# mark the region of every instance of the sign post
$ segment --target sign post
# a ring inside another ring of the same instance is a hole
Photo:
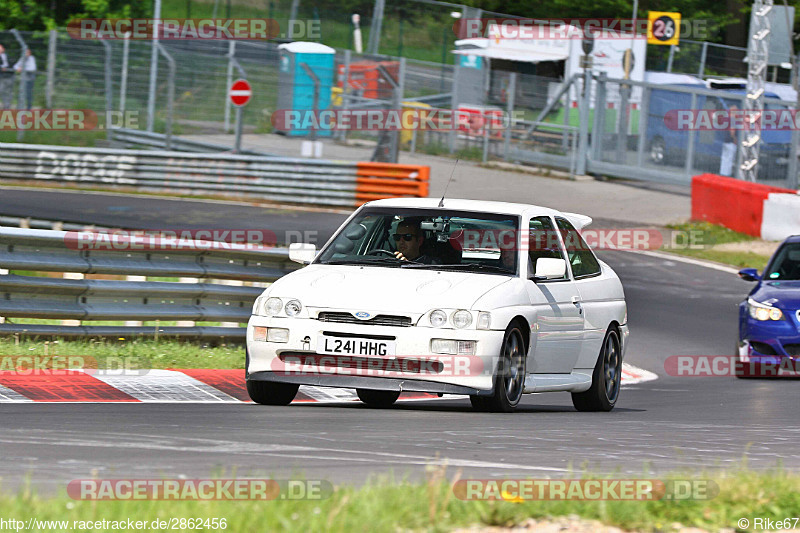
[[[250,101],[252,94],[252,90],[250,85],[245,79],[239,79],[232,84],[228,92],[231,103],[236,107],[236,126],[234,152],[239,154],[241,145],[242,123],[242,108]]]

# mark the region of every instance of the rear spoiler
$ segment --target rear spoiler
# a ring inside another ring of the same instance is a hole
[[[584,215],[572,213],[562,213],[567,220],[579,231],[588,226],[592,223],[593,219],[591,217]]]

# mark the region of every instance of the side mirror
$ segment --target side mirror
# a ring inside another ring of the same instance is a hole
[[[540,281],[564,278],[567,271],[567,265],[565,259],[551,258],[540,258],[536,261],[535,270],[534,281]]]
[[[289,259],[292,261],[303,264],[309,264],[316,257],[316,246],[312,244],[302,243],[291,243],[289,249]]]
[[[761,279],[760,275],[758,274],[758,270],[754,268],[745,268],[738,272],[739,277],[743,280],[751,282],[760,281]]]

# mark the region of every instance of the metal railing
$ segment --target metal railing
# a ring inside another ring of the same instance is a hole
[[[241,323],[248,321],[254,300],[263,290],[264,283],[272,282],[300,266],[289,261],[287,249],[252,247],[245,244],[198,241],[194,247],[166,246],[164,241],[157,247],[142,247],[142,241],[127,235],[115,235],[113,250],[85,244],[93,236],[92,232],[41,230],[0,227],[0,315],[7,321],[0,324],[0,334],[75,336],[125,336],[136,335],[244,338],[245,330],[240,327],[206,326],[157,326],[106,325],[101,326],[15,323],[7,322],[16,318],[88,321],[186,321]],[[191,277],[196,282],[140,281],[105,279],[66,279],[28,275],[33,272],[69,273],[70,278],[80,278],[87,274],[114,276]],[[238,286],[209,282],[213,279],[240,282],[256,282],[262,286]],[[26,275],[14,274],[22,270]]]
[[[0,143],[0,179],[64,182],[76,185],[101,184],[105,187],[132,188],[140,191],[167,192],[195,195],[210,195],[264,198],[274,202],[352,207],[371,199],[398,196],[427,197],[429,167],[378,163],[345,162],[226,154],[202,154],[179,152],[125,150]]]

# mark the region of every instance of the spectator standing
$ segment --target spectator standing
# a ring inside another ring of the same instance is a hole
[[[0,101],[2,101],[2,109],[10,109],[13,95],[13,89],[14,71],[9,62],[4,46],[0,43]]]
[[[36,60],[29,48],[25,48],[23,57],[13,66],[16,72],[21,74],[21,83],[23,84],[24,104],[23,109],[31,109],[33,97],[33,89],[37,71]]]

